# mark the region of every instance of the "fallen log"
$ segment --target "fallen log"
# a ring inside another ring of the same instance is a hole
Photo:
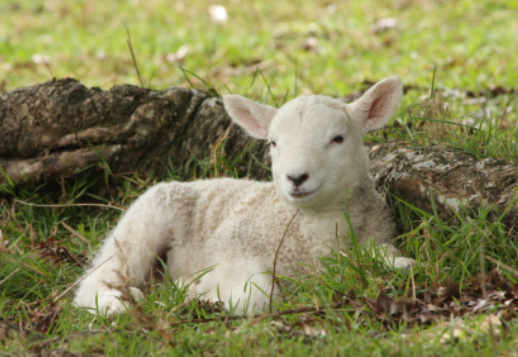
[[[206,92],[178,87],[158,91],[129,85],[116,86],[109,90],[86,87],[74,79],[61,79],[0,94],[0,185],[14,186],[34,182],[50,182],[73,176],[85,170],[102,170],[108,167],[113,174],[140,171],[160,173],[169,165],[181,167],[194,160],[205,160],[214,164],[222,157],[236,169],[238,175],[264,179],[269,176],[265,143],[251,140],[230,122],[219,98]],[[379,188],[390,191],[415,206],[430,211],[433,204],[446,218],[464,207],[472,210],[482,206],[492,206],[500,212],[507,208],[506,223],[514,228],[517,216],[514,189],[518,172],[518,166],[496,159],[478,160],[467,153],[450,148],[437,146],[418,148],[399,142],[375,145],[371,150],[371,167]]]
[[[16,90],[0,95],[0,183],[17,185],[30,182],[53,181],[63,177],[70,177],[86,168],[108,166],[113,173],[130,172],[137,170],[152,170],[160,174],[168,163],[178,167],[195,158],[204,159],[225,140],[228,156],[264,155],[264,145],[250,146],[250,142],[236,127],[232,127],[219,98],[198,90],[175,87],[159,91],[128,85],[117,86],[105,92],[97,88],[87,88],[74,79],[62,79]],[[265,170],[260,166],[248,173],[262,178],[266,175]]]
[[[454,217],[457,212],[470,214],[477,211],[480,207],[493,208],[496,214],[506,213],[502,220],[510,229],[518,226],[518,213],[517,196],[515,188],[518,175],[518,166],[505,161],[493,158],[478,159],[466,152],[442,146],[420,147],[413,147],[405,143],[399,142],[376,145],[371,148],[371,169],[379,190],[387,190],[416,207],[429,212],[436,211],[445,219]]]

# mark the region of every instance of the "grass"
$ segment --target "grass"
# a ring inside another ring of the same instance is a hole
[[[413,4],[407,1],[366,1],[350,3],[319,1],[298,5],[287,2],[253,2],[243,5],[231,0],[220,2],[228,8],[229,21],[223,24],[211,23],[206,1],[176,1],[173,6],[166,0],[140,1],[114,1],[107,3],[87,1],[64,2],[52,1],[6,0],[0,6],[0,75],[8,89],[57,77],[72,76],[92,85],[107,87],[123,82],[138,83],[126,42],[126,26],[130,29],[135,53],[139,61],[144,82],[158,88],[187,83],[180,65],[219,89],[228,87],[230,91],[257,95],[264,94],[265,86],[257,82],[250,89],[252,75],[258,67],[270,83],[276,94],[311,91],[336,95],[349,92],[365,79],[378,79],[389,74],[398,74],[409,83],[428,85],[433,67],[438,66],[442,86],[453,88],[479,89],[496,86],[512,87],[518,80],[518,66],[511,55],[518,51],[514,35],[517,26],[513,15],[517,9],[514,0],[445,2],[423,0]],[[373,30],[377,20],[393,16],[397,21],[396,28],[374,35]],[[187,53],[183,59],[175,61],[174,55],[183,45],[188,47]]]
[[[143,190],[162,179],[192,179],[192,166],[202,166],[203,176],[233,175],[235,163],[224,162],[214,167],[200,157],[182,167],[170,167],[165,177],[150,177],[140,172],[115,181],[108,177],[91,177],[88,173],[60,187],[46,186],[10,190],[0,204],[0,355],[36,354],[51,351],[81,355],[274,355],[446,355],[471,356],[516,355],[518,336],[516,300],[518,245],[515,232],[509,232],[500,216],[494,219],[488,206],[473,214],[459,213],[457,224],[443,221],[435,212],[423,212],[396,197],[390,197],[402,229],[396,244],[419,263],[410,271],[391,271],[360,249],[324,256],[322,272],[292,280],[282,300],[277,303],[278,311],[306,308],[313,311],[225,321],[226,313],[215,305],[186,298],[185,289],[169,279],[148,284],[145,300],[124,314],[111,318],[95,317],[71,306],[70,295],[62,295],[80,275],[88,259],[121,214],[108,206],[127,207]],[[213,88],[220,93],[236,92],[276,105],[302,93],[322,93],[340,97],[367,87],[365,82],[398,73],[409,87],[392,125],[368,138],[369,142],[401,141],[413,146],[448,145],[478,156],[518,161],[516,95],[518,76],[516,30],[517,4],[513,1],[385,1],[288,3],[221,1],[229,13],[228,23],[212,23],[205,1],[54,1],[4,0],[0,5],[0,89],[8,90],[58,77],[72,76],[87,84],[107,88],[119,83],[140,83],[133,61],[137,61],[143,83],[158,89],[176,85]],[[376,33],[377,20],[394,17],[397,27]],[[497,314],[504,327],[487,328],[483,319]],[[98,181],[106,187],[102,197],[88,189]],[[66,206],[39,207],[25,204],[20,201]],[[86,202],[103,203],[105,207],[74,206]],[[128,48],[126,28],[130,32],[134,57]],[[459,329],[457,317],[462,317],[465,325]]]

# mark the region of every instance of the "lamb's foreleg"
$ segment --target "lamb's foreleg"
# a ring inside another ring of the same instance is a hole
[[[93,313],[97,307],[101,313],[111,314],[123,311],[128,306],[123,292],[129,292],[136,300],[143,296],[137,287],[143,284],[158,255],[167,248],[171,233],[169,211],[167,188],[166,184],[158,184],[151,188],[137,199],[130,207],[107,238],[94,260],[92,266],[84,275],[75,296],[74,303],[78,306],[90,308]]]

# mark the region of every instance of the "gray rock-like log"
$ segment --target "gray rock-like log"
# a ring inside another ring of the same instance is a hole
[[[379,189],[384,188],[417,207],[430,212],[435,208],[444,218],[452,217],[457,212],[463,212],[467,213],[478,209],[482,206],[494,208],[497,213],[507,211],[503,221],[509,226],[518,227],[517,195],[515,188],[518,175],[518,167],[513,164],[493,158],[479,160],[468,153],[443,146],[435,146],[423,148],[413,148],[402,142],[396,143],[377,145],[371,148],[371,168]]]
[[[0,183],[18,184],[43,180],[49,181],[71,176],[90,167],[109,167],[112,172],[129,172],[137,170],[153,170],[159,174],[169,162],[174,166],[180,166],[194,158],[205,158],[225,141],[230,156],[239,155],[264,154],[264,146],[259,145],[251,151],[249,139],[240,134],[237,128],[231,126],[220,99],[200,91],[178,87],[157,91],[129,85],[117,86],[105,92],[97,88],[87,88],[74,79],[56,80],[6,93],[0,97]],[[262,168],[252,169],[251,174],[261,176]]]
[[[131,172],[136,170],[160,172],[169,164],[179,168],[195,160],[204,160],[215,163],[223,156],[233,167],[237,165],[238,175],[263,179],[269,176],[265,144],[251,140],[230,122],[219,98],[198,90],[175,87],[159,91],[128,85],[117,86],[106,91],[95,88],[87,88],[74,79],[62,79],[0,94],[0,184],[18,185],[29,182],[55,181],[88,169],[103,170],[108,166],[112,173]],[[432,201],[444,216],[451,217],[451,212],[462,208],[475,209],[481,205],[492,205],[499,211],[509,208],[505,223],[515,227],[516,216],[514,187],[518,172],[517,166],[495,159],[478,160],[466,153],[443,147],[413,148],[403,143],[375,145],[371,150],[372,170],[379,187],[391,191],[417,207],[430,210]]]

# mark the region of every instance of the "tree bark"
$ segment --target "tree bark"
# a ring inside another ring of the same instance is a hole
[[[262,179],[269,177],[268,157],[264,143],[250,139],[231,123],[219,98],[198,90],[175,87],[159,91],[128,85],[117,86],[107,91],[96,88],[87,88],[74,79],[61,79],[0,94],[0,185],[20,185],[33,182],[53,181],[72,176],[87,169],[103,171],[107,167],[115,174],[139,170],[160,173],[170,164],[174,167],[189,167],[196,163],[190,172],[196,176],[203,167],[215,170],[227,164],[236,169],[238,175]],[[414,148],[400,142],[375,145],[371,150],[371,167],[379,188],[390,191],[415,206],[430,211],[433,205],[444,217],[452,217],[454,212],[464,207],[473,211],[482,205],[494,206],[499,212],[507,208],[506,223],[514,228],[516,219],[514,186],[518,173],[518,167],[500,160],[490,159],[478,160],[466,153],[445,147]]]
[[[169,163],[177,167],[191,160],[207,158],[225,138],[230,156],[255,154],[261,156],[264,152],[264,146],[250,148],[249,141],[236,128],[231,126],[220,99],[201,91],[176,87],[158,91],[127,85],[117,86],[108,91],[103,91],[98,88],[87,88],[73,78],[52,81],[26,88],[18,89],[0,96],[0,165],[3,172],[0,178],[0,184],[9,181],[14,185],[71,176],[89,167],[109,167],[113,173],[141,170],[155,170],[158,174]],[[248,173],[261,177],[262,168]]]
[[[445,219],[455,218],[457,213],[473,213],[482,207],[494,209],[493,216],[506,213],[502,218],[503,223],[508,227],[513,229],[518,228],[518,214],[517,197],[515,186],[518,175],[518,166],[505,161],[492,158],[479,160],[470,154],[459,150],[442,146],[434,146],[417,148],[409,146],[408,143],[399,142],[373,146],[370,153],[371,161],[371,169],[379,189],[388,191],[416,207],[429,212],[437,211]]]

